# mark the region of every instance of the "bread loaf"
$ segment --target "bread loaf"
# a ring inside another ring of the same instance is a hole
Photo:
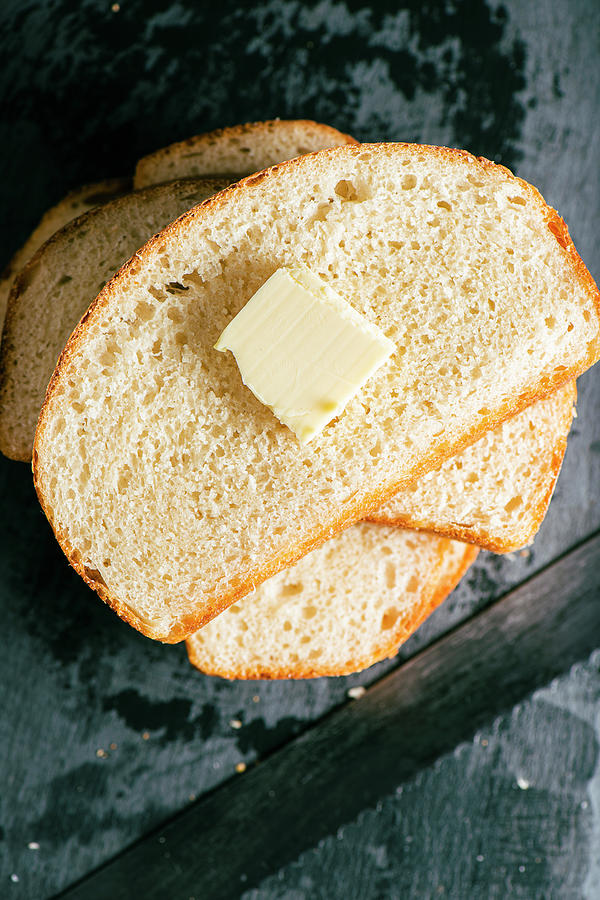
[[[104,289],[69,341],[53,377],[38,426],[33,464],[37,492],[60,542],[75,568],[118,613],[149,636],[168,641],[180,641],[249,591],[508,418],[575,377],[597,359],[599,350],[598,291],[569,239],[565,225],[534,189],[501,167],[463,152],[415,145],[347,145],[295,159],[240,182],[186,214],[144,246]],[[397,344],[397,352],[349,404],[343,414],[304,448],[242,384],[234,360],[212,349],[222,329],[278,266],[306,264]]]

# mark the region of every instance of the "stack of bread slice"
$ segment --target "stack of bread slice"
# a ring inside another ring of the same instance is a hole
[[[68,221],[68,203],[56,207],[51,220],[62,227],[42,245],[13,281],[2,341],[0,385],[0,449],[15,460],[32,458],[39,499],[71,564],[117,613],[148,636],[171,643],[186,638],[191,662],[206,672],[229,677],[305,677],[351,673],[393,653],[452,589],[482,547],[502,553],[530,543],[545,514],[563,458],[575,400],[574,378],[597,360],[600,350],[599,292],[572,245],[565,224],[532,187],[502,168],[459,151],[403,144],[362,145],[333,129],[316,123],[274,121],[213,132],[167,148],[139,161],[133,191]],[[274,270],[304,263],[396,343],[397,352],[333,422],[306,448],[243,386],[233,359],[212,349],[220,332]]]

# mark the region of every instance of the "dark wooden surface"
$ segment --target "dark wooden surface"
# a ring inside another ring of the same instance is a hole
[[[596,278],[600,278],[600,116],[600,14],[596,0],[491,4],[476,0],[448,4],[269,1],[252,5],[125,0],[115,12],[109,2],[6,0],[0,7],[2,193],[0,264],[5,263],[47,207],[78,183],[130,171],[138,155],[177,139],[216,126],[278,115],[315,117],[365,139],[407,139],[461,146],[503,162],[536,184],[565,217],[582,256]],[[577,419],[552,507],[530,553],[499,558],[485,553],[458,589],[402,650],[398,658],[354,677],[301,683],[229,684],[191,671],[183,648],[157,646],[121,624],[69,571],[37,506],[27,467],[0,459],[0,496],[5,528],[0,548],[1,670],[0,897],[51,897],[222,784],[210,804],[245,784],[235,765],[263,759],[347,701],[349,686],[371,684],[600,528],[600,384],[596,370],[580,378]],[[599,896],[600,785],[586,748],[595,748],[600,681],[596,657],[548,689],[549,702],[534,697],[492,727],[484,753],[479,743],[469,743],[405,783],[403,792],[357,814],[340,839],[337,832],[274,871],[247,897],[381,897],[445,896],[464,897],[465,873],[472,874],[470,896]],[[531,766],[543,788],[514,790],[514,772]],[[270,826],[284,834],[292,821],[288,811],[274,809]],[[566,670],[571,658],[557,656],[555,672]],[[309,800],[297,813],[301,822],[311,815]],[[471,655],[471,676],[482,663]],[[490,698],[490,729],[497,708]],[[590,628],[590,646],[600,646]]]
[[[480,727],[595,649],[600,629],[600,538],[599,534],[379,681],[362,698],[338,711],[259,765],[239,783],[231,781],[65,894],[65,900],[88,900],[173,897],[194,894],[206,899],[238,896],[242,883],[249,889],[367,809],[475,732]],[[597,756],[595,742],[589,756]]]

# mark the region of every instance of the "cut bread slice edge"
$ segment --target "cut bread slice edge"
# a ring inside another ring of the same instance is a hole
[[[100,289],[147,239],[184,211],[223,188],[227,182],[213,179],[181,179],[166,185],[160,185],[122,195],[73,219],[56,232],[41,246],[15,279],[11,289],[0,351],[0,451],[10,459],[29,462],[38,417],[52,372],[70,334]],[[81,191],[74,194],[79,198],[89,195]]]
[[[554,211],[545,206],[536,190],[488,161],[477,160],[461,151],[400,145],[364,145],[323,152],[279,166],[238,183],[182,218],[143,248],[136,258],[105,289],[71,339],[51,383],[38,430],[34,468],[38,495],[53,520],[56,498],[48,497],[50,482],[45,478],[44,467],[51,464],[52,453],[44,444],[45,430],[51,419],[52,405],[63,401],[70,368],[75,367],[81,343],[104,323],[111,324],[109,308],[125,296],[141,291],[145,282],[156,285],[165,277],[185,278],[190,263],[177,258],[183,240],[189,240],[196,255],[206,239],[228,238],[218,225],[233,207],[245,201],[256,204],[290,176],[309,177],[311,182],[323,178],[319,186],[327,196],[329,177],[369,175],[357,162],[375,161],[401,153],[414,155],[416,161],[430,162],[435,157],[446,167],[465,166],[476,179],[490,175],[500,183],[509,178],[512,188],[522,193],[515,199],[527,205],[521,194],[525,192],[564,253],[561,264],[570,269],[567,281],[582,292],[590,325],[585,339],[586,351],[571,355],[568,363],[546,368],[511,394],[505,393],[491,407],[480,411],[479,418],[425,449],[401,472],[393,472],[353,491],[345,503],[330,505],[329,514],[313,522],[307,521],[293,542],[283,540],[268,548],[250,564],[225,575],[224,580],[201,579],[204,586],[200,592],[195,586],[179,604],[171,590],[171,600],[165,600],[157,619],[146,603],[147,614],[135,609],[137,598],[119,599],[91,558],[77,569],[126,618],[150,636],[169,641],[179,640],[278,570],[291,563],[342,528],[371,511],[380,502],[533,401],[544,396],[592,364],[598,356],[597,289],[568,239],[568,232]],[[68,554],[70,546],[64,514],[60,515],[63,523],[55,522],[55,530]],[[166,249],[173,259],[164,274],[156,260]],[[327,435],[320,443],[321,451],[327,444]],[[347,414],[339,422],[350,422]],[[199,268],[195,277],[203,278]]]
[[[85,212],[105,203],[131,190],[132,183],[130,178],[112,178],[85,185],[72,190],[61,200],[44,214],[36,227],[22,247],[16,251],[0,277],[0,334],[2,329],[10,291],[15,277],[43,243],[67,223]]]
[[[550,502],[563,461],[576,402],[576,384],[572,382],[504,422],[501,426],[398,493],[368,517],[370,521],[433,532],[501,553],[511,552],[530,543],[540,527]]]
[[[396,654],[399,648],[446,598],[479,553],[476,547],[434,536],[364,523],[349,528],[287,570],[279,573],[186,640],[189,661],[203,673],[229,679],[298,679],[352,674]]]
[[[331,147],[358,143],[354,138],[337,130],[331,126],[309,120],[274,120],[252,122],[203,133],[160,149],[142,158],[137,165],[134,180],[134,187],[139,188],[181,177],[198,177],[230,175],[230,181],[237,181],[242,177],[262,170],[271,165],[315,151]]]

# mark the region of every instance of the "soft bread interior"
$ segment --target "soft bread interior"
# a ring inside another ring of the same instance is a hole
[[[549,392],[596,360],[598,349],[597,290],[538,192],[503,169],[463,153],[408,145],[346,146],[301,158],[240,183],[178,221],[148,245],[101,294],[84,325],[75,333],[57,371],[38,429],[35,469],[38,492],[63,546],[82,573],[123,616],[152,637],[180,640],[252,588],[357,518],[540,395]],[[348,406],[343,416],[304,449],[242,385],[234,361],[211,349],[226,324],[276,267],[300,262],[335,285],[336,290],[396,343],[397,353]]]

